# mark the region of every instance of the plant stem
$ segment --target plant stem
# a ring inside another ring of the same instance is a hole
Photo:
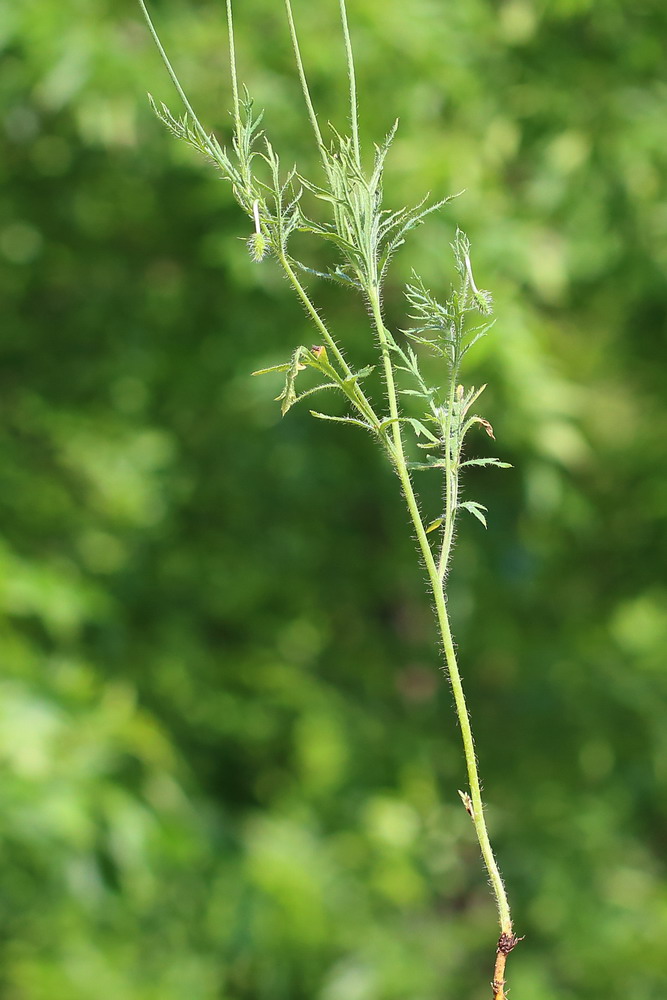
[[[234,115],[235,132],[238,138],[241,133],[241,120],[236,61],[232,4],[232,0],[226,0],[226,7],[228,30],[230,70],[232,88]]]
[[[188,113],[191,117],[200,135],[208,141],[208,136],[200,122],[185,93],[171,64],[166,52],[157,33],[145,3],[144,0],[138,0],[139,4],[144,16],[145,20],[170,77]]]
[[[336,342],[295,273],[286,255],[282,252],[278,258],[287,277],[313,322],[336,359],[346,378],[351,377],[353,373]],[[357,382],[353,382],[353,392],[355,404],[362,415],[368,419],[375,430],[379,428],[380,421],[372,405]]]
[[[361,167],[358,119],[358,108],[355,69],[347,16],[345,0],[339,0],[340,11],[346,54],[350,102],[350,118],[353,147],[357,166]]]
[[[485,866],[487,870],[498,911],[501,934],[494,976],[494,1000],[505,1000],[503,975],[506,956],[516,942],[512,929],[511,915],[506,892],[491,845],[484,815],[479,774],[468,710],[456,656],[444,593],[443,577],[435,560],[421,515],[407,465],[400,424],[397,392],[377,285],[369,288],[369,303],[383,356],[385,379],[391,417],[394,448],[394,462],[428,576],[434,600],[438,625],[462,739],[472,806],[472,819]],[[451,529],[452,512],[450,503],[449,520],[445,527],[445,537]],[[500,948],[503,941],[508,950],[503,953]]]
[[[452,373],[445,425],[445,518],[442,545],[438,562],[438,575],[443,587],[447,572],[453,539],[456,510],[456,504],[458,497],[458,455],[453,455],[451,445],[452,415],[456,389],[456,374]]]
[[[323,156],[323,141],[309,89],[299,46],[290,0],[285,0],[285,5],[291,39],[296,63],[299,77],[311,125],[315,136],[320,154],[323,158],[326,170],[326,161]]]

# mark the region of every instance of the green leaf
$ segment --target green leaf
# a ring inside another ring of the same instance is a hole
[[[467,393],[465,395],[463,406],[463,413],[467,413],[470,408],[482,394],[488,385],[484,384],[478,388],[471,386]]]
[[[426,437],[428,441],[434,444],[440,444],[440,440],[420,421],[415,418],[410,417],[406,418],[406,421],[411,424],[417,435]]]
[[[302,363],[302,357],[310,353],[308,349],[304,346],[299,346],[294,352],[290,363],[287,368],[287,374],[283,391],[276,399],[281,402],[281,412],[283,417],[297,400],[297,396],[295,388],[295,382],[299,371],[304,370],[306,366]]]
[[[425,463],[411,462],[406,463],[408,468],[415,471],[419,471],[433,469],[442,469],[446,468],[446,464],[445,459],[437,456],[427,456],[430,460]]]
[[[457,505],[458,508],[462,508],[467,510],[481,522],[486,529],[487,527],[487,521],[483,511],[487,511],[486,507],[474,501],[464,501]]]
[[[335,383],[322,383],[303,392],[298,395],[294,403],[299,402],[305,398],[319,391],[327,389],[339,389],[339,386]]]
[[[367,430],[372,431],[374,430],[372,426],[366,422],[349,417],[343,417],[326,414],[316,411],[311,410],[310,412],[312,416],[318,419],[351,424],[359,426]]]
[[[494,466],[500,468],[513,468],[510,463],[503,462],[494,457],[490,457],[486,458],[477,458],[464,461],[460,466],[461,468],[469,466]]]
[[[301,270],[322,279],[330,280],[348,287],[351,286],[360,290],[361,287],[358,282],[348,275],[338,266],[333,270],[322,272],[307,266],[301,262],[295,259],[294,264]]]
[[[440,439],[433,434],[423,423],[415,418],[409,417],[385,417],[380,424],[379,429],[382,430],[394,423],[409,423],[414,429],[418,436],[424,436],[428,439],[426,443],[419,444],[419,447],[423,447],[430,448],[433,444],[440,445]]]
[[[275,372],[284,372],[289,370],[291,366],[291,362],[287,362],[266,368],[258,370],[252,372],[251,375],[254,376],[262,375]]]
[[[343,384],[347,384],[365,378],[375,370],[376,365],[369,365],[352,374],[345,378]]]

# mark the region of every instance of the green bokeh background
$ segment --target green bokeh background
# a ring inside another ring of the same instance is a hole
[[[368,438],[293,410],[280,421],[274,382],[248,376],[314,337],[274,265],[254,265],[243,251],[249,225],[214,172],[166,134],[147,107],[146,90],[178,106],[132,0],[23,0],[0,7],[0,295],[2,302],[0,384],[0,998],[12,1000],[477,1000],[488,999],[496,920],[468,819],[457,797],[465,772],[449,690],[441,675],[428,602],[395,482]],[[550,0],[349,0],[367,146],[401,117],[385,188],[390,205],[461,190],[466,193],[416,233],[396,259],[386,305],[392,326],[406,325],[401,286],[414,265],[436,289],[452,279],[448,245],[458,223],[471,237],[479,282],[494,291],[499,320],[466,372],[469,382],[489,381],[484,408],[512,470],[471,472],[468,488],[491,512],[488,533],[470,518],[460,526],[449,597],[474,723],[493,837],[524,941],[508,966],[513,1000],[663,1000],[667,978],[667,745],[666,680],[667,354],[667,87],[663,73],[667,10],[662,0]],[[314,165],[280,0],[246,0],[237,14],[240,71],[284,160]],[[228,138],[229,108],[223,4],[206,0],[155,0],[153,13],[203,119]],[[345,124],[345,87],[336,3],[296,1],[296,13],[320,119]],[[364,364],[370,351],[362,304],[332,286],[317,299],[353,358]]]

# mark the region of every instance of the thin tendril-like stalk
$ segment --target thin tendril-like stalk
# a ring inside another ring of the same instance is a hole
[[[350,117],[353,147],[356,163],[360,167],[360,151],[358,117],[358,109],[355,68],[347,15],[345,0],[339,0],[340,11],[346,54],[350,102]]]
[[[300,81],[310,121],[317,143],[322,156],[323,145],[323,141],[309,89],[302,59],[291,6],[290,0],[285,0],[285,5],[291,40]]]
[[[296,275],[285,254],[281,254],[279,259],[288,279],[302,302],[311,318],[346,375],[350,376],[352,372],[336,342],[326,326]]]
[[[498,910],[501,934],[512,938],[512,922],[506,891],[492,849],[484,816],[479,774],[468,710],[453,642],[440,571],[436,564],[419,509],[407,466],[399,417],[397,392],[384,324],[382,318],[378,290],[374,288],[369,296],[370,306],[382,351],[386,386],[391,416],[396,468],[429,578],[436,608],[436,614],[462,738],[472,804],[472,817],[481,852],[489,877]],[[452,510],[445,526],[446,535],[451,528]]]
[[[181,85],[158,35],[145,3],[144,0],[138,0],[141,9],[156,46],[171,79],[186,109],[193,121],[200,134],[208,140],[208,136],[200,122],[185,93]]]
[[[232,5],[231,0],[226,0],[226,7],[228,30],[228,35],[230,66],[230,72],[232,88],[235,127],[236,135],[240,137],[241,129],[241,121],[236,62],[233,18]]]

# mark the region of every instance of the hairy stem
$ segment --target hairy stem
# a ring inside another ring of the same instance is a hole
[[[456,389],[456,374],[452,373],[445,425],[445,516],[442,545],[438,562],[438,576],[443,587],[446,577],[453,540],[458,494],[458,457],[452,453],[451,440],[452,418]]]
[[[378,288],[374,286],[369,292],[369,302],[383,357],[385,380],[391,416],[396,470],[398,474],[419,547],[427,572],[436,610],[436,615],[462,739],[470,792],[473,823],[498,910],[501,941],[514,942],[510,910],[506,892],[491,845],[484,815],[479,773],[469,715],[456,655],[443,588],[443,577],[436,563],[419,509],[406,460],[399,417],[398,398],[385,327],[382,317]],[[500,992],[494,987],[494,999],[504,1000],[504,961],[499,965],[500,949],[496,961],[496,983],[501,983]],[[446,538],[450,527],[449,523],[445,525]],[[452,514],[451,509],[448,516],[451,522]]]
[[[278,258],[289,281],[323,339],[326,345],[331,351],[346,378],[350,377],[353,373],[338,346],[334,338],[320,316],[303,286],[296,275],[286,255],[282,253]],[[375,429],[379,428],[380,421],[371,404],[358,384],[353,382],[353,393],[358,410],[371,424]]]

